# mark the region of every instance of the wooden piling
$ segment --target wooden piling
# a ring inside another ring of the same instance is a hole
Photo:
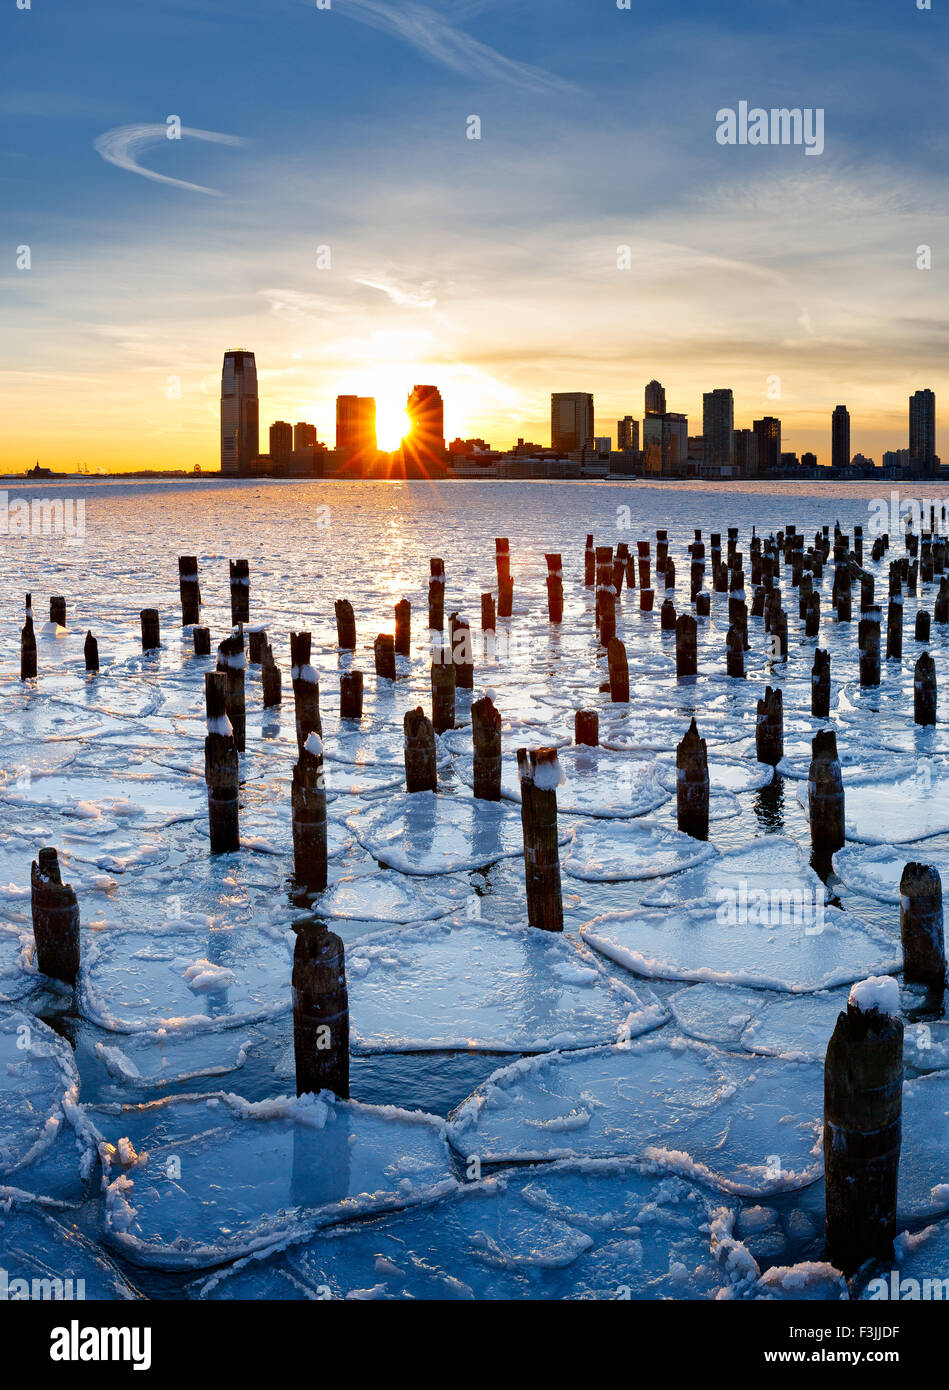
[[[430,560],[430,573],[428,593],[429,630],[443,632],[444,626],[445,572],[443,559],[433,556]]]
[[[592,587],[595,583],[595,575],[596,565],[594,541],[594,536],[591,534],[587,534],[584,560],[584,581],[585,587]]]
[[[680,831],[700,840],[707,841],[709,830],[709,814],[710,784],[706,741],[700,737],[694,717],[689,728],[676,750],[677,781],[677,824]]]
[[[830,654],[828,650],[816,649],[814,656],[814,661],[811,676],[811,714],[819,718],[828,718],[830,713],[831,680],[830,675]]]
[[[614,637],[609,642],[607,651],[610,691],[611,703],[628,703],[630,694],[628,662],[625,645]]]
[[[351,670],[340,674],[340,690],[339,703],[341,719],[361,720],[363,713],[364,680],[362,672],[355,670]]]
[[[903,604],[902,595],[895,594],[890,596],[888,605],[886,655],[887,659],[895,659],[900,660],[902,656],[903,616]]]
[[[660,631],[676,631],[677,616],[675,606],[671,597],[666,597],[663,602],[660,608]]]
[[[675,626],[676,656],[676,678],[693,677],[697,675],[697,622],[691,614],[683,613],[677,618]]]
[[[474,690],[474,680],[473,645],[469,623],[454,613],[450,617],[451,657],[455,670],[455,689]]]
[[[437,771],[435,733],[432,723],[419,707],[406,713],[404,717],[404,756],[407,792],[437,791]]]
[[[756,724],[756,751],[757,761],[775,768],[784,756],[783,733],[783,697],[781,688],[767,686],[763,698],[757,701]]]
[[[877,605],[872,604],[864,609],[858,627],[859,667],[860,685],[865,687],[880,685],[880,660],[881,610]]]
[[[60,596],[55,596],[50,598],[50,622],[64,628],[66,627],[66,602],[64,597]]]
[[[84,645],[84,652],[85,668],[87,672],[97,673],[100,670],[98,644],[90,629],[87,633]]]
[[[501,717],[488,693],[471,704],[473,751],[473,793],[476,798],[494,801],[501,800],[501,772],[502,758]]]
[[[234,627],[249,622],[249,562],[245,559],[229,562],[231,613],[231,622]]]
[[[158,611],[153,609],[141,610],[140,618],[142,650],[146,652],[155,651],[160,648],[160,621]]]
[[[833,730],[820,730],[812,741],[812,759],[810,765],[808,783],[808,809],[812,848],[818,858],[824,860],[844,846],[845,796],[841,768],[837,753],[836,736]]]
[[[354,612],[350,600],[335,600],[334,606],[337,629],[337,640],[339,650],[356,651],[356,633]]]
[[[946,965],[942,895],[940,875],[935,866],[909,861],[904,867],[900,883],[900,927],[904,958],[903,975],[905,983],[921,985],[938,996],[937,1002],[941,1011],[941,996],[946,984]]]
[[[295,1067],[297,1096],[328,1091],[345,1100],[350,1094],[349,1065],[349,1016],[344,947],[341,938],[319,921],[299,930],[295,944],[292,980]]]
[[[574,741],[576,745],[595,747],[599,745],[598,731],[599,729],[598,714],[597,710],[578,710],[575,714],[575,736]]]
[[[319,685],[317,673],[310,663],[311,653],[311,634],[307,632],[290,633],[291,660],[291,677],[295,706],[295,719],[299,757],[310,733],[315,732],[322,738],[322,729],[319,704]]]
[[[528,751],[523,748],[516,750],[520,785],[528,920],[531,926],[548,931],[563,931],[563,909],[560,870],[556,788],[560,779],[560,772],[556,749],[545,747]]]
[[[559,553],[545,554],[548,573],[546,579],[548,599],[548,613],[549,621],[553,624],[561,624],[563,617],[563,591],[562,558]]]
[[[396,654],[407,658],[411,656],[411,603],[405,598],[395,605],[395,648]]]
[[[211,654],[211,637],[210,630],[206,627],[195,626],[192,633],[194,654],[200,656],[206,656]]]
[[[261,669],[263,708],[272,708],[280,705],[282,701],[282,683],[281,672],[276,665],[272,647],[268,641],[262,654]]]
[[[182,627],[200,624],[200,613],[201,601],[198,560],[196,556],[178,556],[180,598],[182,614]]]
[[[311,892],[321,892],[327,887],[327,803],[323,763],[322,740],[312,732],[293,770],[291,794],[293,846],[294,850],[294,875],[297,885]]]
[[[923,610],[917,612],[915,620],[914,637],[915,641],[928,643],[930,639],[931,626],[930,619],[930,614]]]
[[[499,617],[508,618],[512,617],[513,599],[513,582],[511,574],[509,541],[505,538],[497,538],[495,543],[496,547],[496,564],[498,583],[498,597],[497,612]]]
[[[396,677],[395,652],[395,640],[392,634],[378,634],[374,643],[374,653],[375,673],[378,678],[394,681]]]
[[[433,648],[433,660],[431,666],[432,722],[435,732],[441,734],[454,727],[455,721],[455,704],[456,674],[449,647],[439,649]]]
[[[934,660],[928,652],[922,652],[916,663],[914,673],[914,722],[920,726],[934,725],[937,721],[937,680]]]
[[[248,647],[248,660],[251,665],[262,665],[265,651],[268,645],[268,635],[266,629],[261,626],[255,626],[247,629]]]
[[[726,636],[726,672],[729,677],[742,679],[745,675],[745,651],[743,634],[740,628],[733,625],[728,630]]]
[[[37,861],[32,862],[31,877],[31,902],[33,929],[36,951],[36,967],[40,974],[73,985],[79,975],[80,959],[80,915],[77,896],[72,886],[63,884],[56,847],[40,848]]]
[[[31,595],[27,593],[25,624],[21,632],[21,663],[20,672],[21,680],[34,679],[37,675],[37,648],[31,604]]]
[[[205,678],[207,717],[207,736],[205,742],[205,774],[208,796],[210,841],[212,854],[237,851],[240,847],[238,798],[239,790],[239,760],[231,726],[226,713],[226,677],[218,672],[207,672]]]
[[[244,652],[243,631],[240,625],[237,630],[224,640],[218,647],[217,670],[225,676],[225,702],[226,713],[232,728],[235,745],[239,753],[245,751],[246,732],[245,678],[246,660]]]

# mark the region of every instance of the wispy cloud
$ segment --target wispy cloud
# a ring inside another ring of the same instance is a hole
[[[143,123],[114,128],[99,136],[94,142],[94,148],[107,162],[151,180],[186,190],[217,197],[223,195],[217,190],[162,174],[141,164],[139,158],[149,147],[168,138],[168,126],[160,123]],[[239,147],[244,143],[241,137],[181,126],[180,137]]]
[[[383,0],[338,0],[339,12],[355,20],[405,41],[430,58],[455,72],[469,77],[507,82],[528,90],[551,93],[574,91],[574,85],[542,69],[510,59],[451,24],[444,16],[428,6],[415,3],[391,4]]]
[[[417,287],[398,285],[378,279],[359,278],[355,277],[353,282],[384,293],[398,307],[435,308],[438,302],[433,292],[435,282],[429,281]]]

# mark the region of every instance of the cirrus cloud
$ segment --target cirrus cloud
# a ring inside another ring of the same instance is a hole
[[[157,142],[168,138],[168,126],[163,123],[140,123],[114,128],[100,135],[94,142],[94,148],[107,162],[151,180],[187,190],[213,196],[223,196],[218,190],[162,174],[140,163],[139,158],[148,148]],[[180,137],[239,147],[245,143],[241,137],[183,126],[180,129]]]

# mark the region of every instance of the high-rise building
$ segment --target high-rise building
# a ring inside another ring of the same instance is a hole
[[[851,422],[849,412],[845,405],[838,405],[833,412],[832,421],[832,467],[836,470],[845,469],[851,462]]]
[[[273,463],[288,460],[293,454],[294,434],[293,427],[286,421],[277,421],[270,426],[269,437],[270,456]]]
[[[444,407],[440,391],[433,385],[420,385],[416,384],[408,395],[406,409],[410,424],[409,430],[402,442],[402,461],[407,472],[423,476],[443,472],[446,463],[447,455],[444,433]]]
[[[913,468],[926,474],[935,474],[937,467],[937,461],[935,447],[935,397],[933,391],[929,389],[916,390],[909,402],[909,451]]]
[[[259,455],[259,404],[256,366],[254,353],[242,350],[226,351],[223,362],[221,396],[221,473],[230,476],[249,475]]]
[[[340,466],[348,471],[363,476],[370,471],[377,452],[376,427],[376,404],[374,398],[349,395],[339,395],[336,402],[336,451]]]
[[[730,471],[733,464],[734,446],[734,406],[732,389],[719,388],[703,395],[703,434],[705,441],[705,464]]]
[[[305,449],[311,449],[317,444],[317,430],[315,426],[306,422],[297,422],[293,429],[293,450],[299,452]]]
[[[763,474],[772,471],[776,472],[780,469],[781,453],[781,420],[774,417],[766,417],[753,422],[753,430],[757,441],[758,461],[758,471]]]
[[[666,411],[666,397],[664,389],[660,383],[654,379],[648,383],[645,389],[645,414],[650,415],[664,415]]]
[[[752,429],[740,429],[733,432],[733,457],[735,469],[739,476],[752,479],[758,475],[758,438]]]
[[[622,451],[630,451],[637,452],[639,448],[639,421],[628,415],[617,421],[617,450]]]
[[[684,477],[687,473],[689,454],[688,420],[685,415],[673,413],[657,414],[649,413],[643,423],[643,444],[645,459],[645,473],[661,476]]]
[[[588,393],[551,393],[551,448],[559,453],[569,453],[592,447],[594,436],[594,396]]]

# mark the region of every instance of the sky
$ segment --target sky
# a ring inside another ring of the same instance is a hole
[[[946,285],[949,256],[949,0],[767,0],[628,0],[426,0],[7,0],[0,23],[0,219],[4,251],[0,274],[0,470],[18,473],[36,461],[55,469],[218,468],[220,364],[225,349],[253,349],[260,379],[262,449],[272,420],[309,420],[332,446],[337,393],[376,395],[382,448],[398,444],[405,396],[415,383],[437,383],[445,400],[446,433],[507,447],[518,437],[548,443],[551,391],[593,392],[597,433],[615,436],[617,417],[642,418],[644,384],[655,376],[698,435],[704,390],[733,387],[737,427],[769,413],[784,420],[784,448],[830,460],[830,412],[841,402],[852,411],[852,448],[873,457],[908,444],[907,397],[922,386],[937,393],[937,448],[949,462]],[[719,144],[719,111],[754,106],[823,109],[824,147]],[[931,247],[931,269],[919,269],[920,247]]]

